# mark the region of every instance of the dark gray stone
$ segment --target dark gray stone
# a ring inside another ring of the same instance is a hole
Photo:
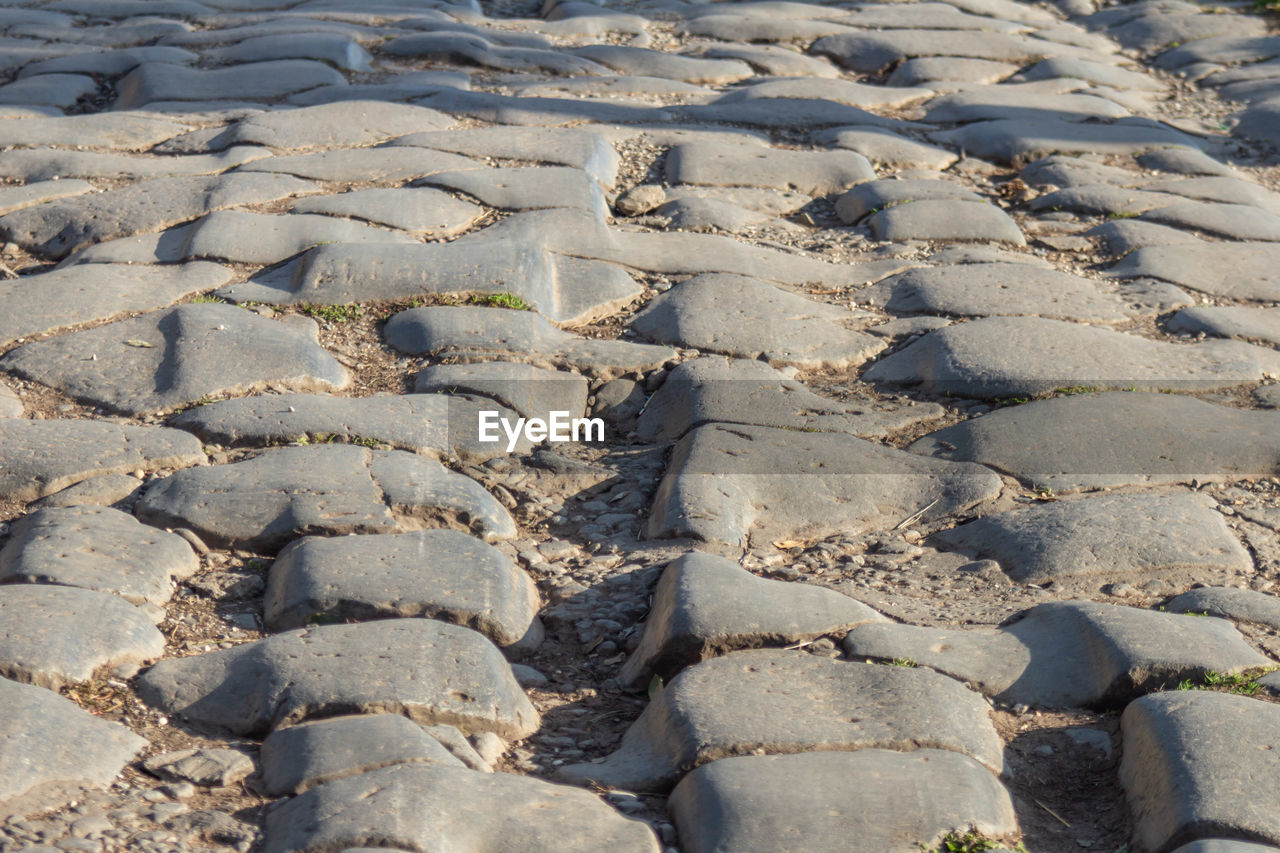
[[[1066,396],[1005,408],[930,434],[911,445],[910,450],[950,459],[980,462],[1017,477],[1035,488],[1065,491],[1136,484],[1199,482],[1271,477],[1280,471],[1280,413],[1223,407],[1182,395],[1113,392]]]
[[[556,777],[576,784],[591,783],[640,791],[663,791],[695,767],[736,755],[888,749],[944,749],[968,755],[999,774],[1004,767],[1000,743],[990,719],[988,703],[956,681],[928,670],[839,661],[794,651],[739,651],[689,667],[658,693],[623,737],[620,748],[600,763],[571,764],[559,770]]]
[[[433,306],[402,311],[391,318],[383,329],[388,344],[403,352],[465,362],[498,359],[526,362],[541,367],[565,367],[602,378],[613,378],[624,373],[647,373],[676,358],[676,352],[669,347],[633,343],[621,340],[583,338],[558,329],[536,312],[492,309],[478,306]]]
[[[264,203],[316,190],[313,184],[285,175],[263,175],[237,172],[218,176],[160,177],[97,193],[56,201],[0,216],[0,230],[11,240],[34,251],[60,259],[80,248],[115,238],[156,231],[219,209],[246,204]]]
[[[165,639],[143,612],[121,598],[103,592],[42,584],[0,584],[0,676],[56,690],[67,684],[89,681],[101,666],[134,672],[144,663],[160,658],[165,652]]]
[[[537,620],[539,594],[531,579],[497,549],[459,531],[435,530],[386,535],[299,539],[283,550],[273,564],[264,602],[265,620],[269,629],[278,631],[318,623],[392,618],[427,617],[464,625],[482,633],[499,646],[519,646],[518,651],[529,651],[542,636]]]
[[[514,523],[500,504],[472,479],[448,470],[434,460],[399,451],[377,451],[343,444],[268,450],[243,462],[184,471],[152,484],[135,508],[139,518],[159,526],[188,526],[210,544],[230,544],[276,550],[291,539],[310,534],[387,533],[448,524],[472,528],[489,540],[515,535]]]
[[[970,123],[953,130],[937,132],[930,137],[935,141],[963,149],[970,155],[1013,165],[1021,165],[1031,160],[1058,152],[1126,155],[1151,148],[1181,145],[1198,149],[1203,146],[1196,138],[1147,119],[1123,119],[1111,123],[1073,122],[1055,118],[1032,119],[1007,119]]]
[[[967,756],[948,751],[921,749],[906,753],[877,749],[865,749],[854,752],[817,752],[798,755],[729,757],[703,766],[688,775],[673,791],[669,803],[684,851],[695,853],[732,850],[741,853],[800,849],[814,853],[842,853],[854,845],[869,850],[902,853],[934,848],[945,835],[977,832],[988,838],[1016,834],[1018,824],[1008,792],[986,768]]]
[[[44,189],[53,190],[63,184],[61,196],[75,195],[71,188],[78,188],[82,182],[66,180],[73,177],[121,180],[127,178],[155,178],[168,176],[217,174],[248,162],[270,156],[270,152],[255,146],[240,146],[215,154],[201,154],[179,157],[162,157],[93,151],[72,151],[48,148],[18,149],[8,152],[4,163],[0,165],[0,176],[29,181],[40,180]]]
[[[849,127],[831,129],[814,135],[814,142],[852,150],[863,155],[873,164],[892,169],[921,168],[942,170],[950,166],[959,159],[957,154],[946,149],[926,144],[882,128]]]
[[[392,714],[372,714],[316,720],[276,730],[263,741],[261,756],[263,783],[267,793],[278,796],[301,793],[317,785],[394,765],[416,763],[463,767],[463,763],[420,726],[403,716]]]
[[[344,182],[399,182],[413,180],[438,172],[479,168],[479,164],[473,160],[444,152],[414,147],[379,146],[363,148],[340,148],[307,153],[281,155],[253,162],[241,167],[240,171],[271,173],[323,181]]]
[[[684,668],[726,652],[806,641],[830,633],[841,633],[858,624],[885,618],[860,602],[825,587],[758,578],[727,558],[694,552],[678,558],[665,569],[656,589],[640,643],[617,676],[625,684],[645,686],[654,672],[668,681]]]
[[[60,585],[113,593],[134,604],[163,604],[172,596],[172,580],[190,577],[200,566],[190,546],[180,536],[143,526],[126,513],[104,507],[78,506],[42,509],[24,517],[12,525],[8,541],[0,552],[0,581]],[[139,482],[129,478],[135,489]]]
[[[1055,708],[1116,708],[1142,694],[1171,687],[1185,679],[1198,679],[1208,672],[1234,673],[1269,664],[1269,660],[1252,649],[1229,622],[1079,601],[1041,604],[1007,627],[996,629],[949,630],[890,623],[863,624],[852,629],[843,643],[848,656],[890,660],[905,658],[967,682],[1000,702]]]
[[[1169,849],[1181,843],[1208,836],[1231,836],[1280,846],[1280,807],[1275,790],[1257,782],[1280,773],[1280,707],[1251,698],[1206,691],[1175,691],[1145,697],[1127,707],[1121,719],[1124,745],[1119,773],[1134,819],[1136,842],[1149,849]]]
[[[226,286],[217,292],[225,298],[279,304],[311,303],[336,304],[358,301],[406,299],[428,293],[514,293],[557,324],[587,322],[616,310],[640,294],[641,288],[625,271],[610,264],[550,253],[538,243],[486,238],[477,241],[465,237],[448,244],[412,246],[390,245],[321,245],[279,268],[259,274],[246,283]],[[495,230],[493,225],[481,235]]]
[[[895,242],[915,240],[980,242],[985,243],[1005,243],[1021,246],[1026,242],[1021,230],[1009,215],[991,203],[948,200],[925,200],[894,205],[871,216],[866,223],[874,239]]]
[[[1250,572],[1253,560],[1231,533],[1210,499],[1203,495],[1176,493],[1163,495],[1123,494],[1054,502],[997,514],[936,534],[935,538],[951,548],[998,561],[1006,573],[1019,582],[1042,584],[1079,576],[1116,578],[1136,582],[1144,574],[1174,570]]]
[[[476,631],[427,619],[390,619],[358,624],[322,626],[287,632],[236,647],[158,663],[140,677],[138,688],[143,700],[167,713],[179,714],[194,723],[222,727],[240,735],[262,733],[309,719],[343,713],[400,713],[422,724],[447,723],[471,733],[490,731],[511,739],[524,738],[538,728],[539,716],[517,684],[499,650]]]
[[[128,472],[152,472],[165,468],[179,468],[203,463],[206,458],[197,439],[179,430],[142,426],[129,426],[86,420],[0,418],[0,496],[11,500],[30,501],[52,494],[89,478]]]
[[[41,147],[74,148],[78,146],[106,149],[143,151],[186,130],[186,125],[152,114],[100,112],[91,114],[42,118],[30,117],[0,120],[0,147]]]
[[[425,147],[475,157],[552,163],[584,170],[605,186],[613,186],[620,163],[619,155],[602,135],[584,128],[553,128],[496,126],[410,134],[396,139],[393,144]]]
[[[736,60],[718,60],[687,56],[625,45],[601,44],[575,48],[574,54],[605,66],[622,74],[668,78],[694,83],[721,85],[732,83],[753,76],[755,72],[746,63]]]
[[[76,324],[108,319],[126,312],[151,310],[165,307],[191,294],[224,285],[231,277],[231,270],[205,261],[174,266],[156,267],[116,265],[95,265],[73,266],[0,282],[0,342],[8,343],[22,337],[59,330]]]
[[[760,358],[774,365],[795,365],[802,368],[843,368],[857,366],[883,348],[884,343],[854,328],[867,315],[808,299],[745,276],[711,274],[694,277],[652,300],[633,320],[630,327],[650,340],[743,358]]]
[[[52,691],[0,678],[0,701],[6,709],[0,720],[0,809],[24,811],[18,804],[24,801],[34,808],[41,802],[46,809],[51,799],[59,794],[68,795],[83,786],[106,787],[148,742],[121,725],[100,719]]]
[[[588,792],[508,773],[482,774],[467,769],[418,763],[381,769],[320,785],[292,799],[267,817],[264,853],[283,853],[300,849],[349,850],[374,844],[405,849],[425,849],[442,844],[457,850],[490,850],[496,853],[584,853],[605,849],[622,853],[659,853],[657,838],[644,822],[627,819]]]
[[[867,181],[859,184],[841,195],[836,201],[835,208],[840,219],[847,224],[854,224],[873,214],[899,204],[929,200],[963,200],[973,202],[982,202],[983,198],[955,181],[914,178],[916,179],[887,179]]]
[[[1258,624],[1280,629],[1280,598],[1253,590],[1227,587],[1201,587],[1178,595],[1168,602],[1166,608],[1173,612],[1202,614]]]
[[[270,110],[245,117],[224,129],[217,127],[215,135],[198,144],[202,130],[169,140],[156,148],[159,153],[185,153],[190,151],[217,150],[237,145],[264,146],[282,152],[367,146],[423,130],[425,126],[444,129],[452,124],[451,118],[423,107],[370,100],[345,100],[341,103],[290,109]]]
[[[253,760],[246,754],[237,750],[221,748],[202,748],[198,749],[186,749],[154,755],[144,761],[143,766],[148,772],[161,778],[173,781],[187,781],[203,787],[224,787],[237,783],[251,774],[255,768]]]
[[[878,529],[917,515],[926,521],[961,511],[1000,493],[1000,479],[988,470],[973,465],[944,465],[843,434],[796,432],[765,427],[708,425],[695,429],[677,444],[655,497],[647,529],[650,536],[686,536],[705,541],[737,543],[778,538],[818,538],[838,532],[849,533]]]
[[[1138,249],[1111,267],[1105,274],[1121,278],[1152,277],[1168,281],[1196,291],[1239,300],[1271,302],[1280,300],[1280,277],[1275,272],[1280,261],[1280,247],[1269,243],[1218,243],[1197,242],[1185,245],[1166,245]]]
[[[814,196],[830,194],[862,181],[873,180],[876,174],[865,157],[852,151],[794,151],[747,144],[728,145],[705,142],[690,142],[677,145],[667,154],[666,176],[668,183],[719,186],[754,186],[798,191]]]
[[[1122,300],[1101,290],[1090,280],[1053,269],[1040,269],[1023,264],[997,262],[915,268],[877,283],[858,294],[858,300],[898,314],[946,314],[962,316],[1035,315],[1105,323],[1123,322],[1129,315]]]
[[[1226,337],[1253,339],[1280,346],[1280,308],[1257,308],[1233,306],[1197,306],[1183,309],[1169,319],[1168,329],[1175,332],[1204,333]]]
[[[932,393],[948,393],[968,397],[995,398],[1039,394],[1066,387],[1208,390],[1259,381],[1279,368],[1275,352],[1234,341],[1213,340],[1192,344],[1173,344],[1102,328],[1036,317],[992,317],[935,330],[907,347],[876,362],[863,376],[870,382],[916,385]]]
[[[430,188],[373,188],[325,196],[315,196],[302,199],[294,204],[292,210],[297,213],[314,213],[354,218],[411,232],[431,235],[450,236],[468,229],[486,214],[481,206],[456,198],[441,190]]]
[[[575,373],[536,367],[531,365],[511,362],[483,362],[471,364],[439,364],[426,367],[414,377],[414,390],[420,393],[466,393],[489,397],[510,408],[527,418],[539,418],[549,422],[552,412],[566,412],[568,418],[581,418],[585,413],[589,384],[585,378]]]
[[[646,403],[636,429],[644,440],[670,441],[681,438],[688,430],[706,423],[740,423],[816,432],[844,432],[864,438],[879,438],[907,427],[942,417],[945,410],[936,404],[911,402],[898,408],[838,402],[813,393],[803,384],[757,360],[705,357],[683,362],[671,370],[663,384]]]
[[[194,69],[169,63],[147,62],[138,66],[116,84],[115,110],[135,109],[155,102],[172,101],[206,101],[224,99],[248,100],[269,99],[320,86],[345,84],[346,80],[337,70],[322,62],[311,60],[284,59],[274,61],[245,63],[226,68]]]
[[[350,381],[346,370],[315,341],[316,325],[304,319],[300,324],[274,322],[232,305],[188,304],[89,330],[74,332],[49,340],[26,344],[6,355],[1,363],[8,370],[76,396],[132,415],[166,410],[216,394],[240,394],[268,388],[305,391],[341,389]]]
[[[813,43],[810,52],[829,57],[852,71],[864,73],[877,73],[891,66],[912,58],[937,56],[974,58],[1009,62],[1020,65],[1060,55],[1071,56],[1084,53],[1078,49],[1022,35],[994,32],[938,29],[891,29],[875,32],[862,32],[824,36]]]
[[[548,208],[567,207],[582,209],[602,219],[607,215],[607,204],[600,186],[590,175],[579,169],[560,166],[533,166],[484,169],[473,168],[463,171],[440,172],[420,180],[416,184],[439,187],[468,195],[489,207],[508,210],[532,210]]]
[[[506,453],[505,446],[477,441],[479,411],[496,409],[490,399],[458,394],[423,394],[379,395],[355,398],[305,394],[272,394],[222,401],[189,409],[170,421],[172,425],[222,444],[270,445],[313,440],[386,445],[433,457],[454,456],[470,461],[483,461]],[[500,417],[514,418],[515,414],[499,406]],[[522,439],[517,450],[527,453],[529,444]]]

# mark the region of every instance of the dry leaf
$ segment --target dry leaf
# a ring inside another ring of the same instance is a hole
[[[771,542],[773,546],[781,550],[787,550],[804,547],[804,542],[798,540],[785,539]]]
[[[124,341],[125,345],[138,348],[154,348],[154,345],[146,341],[135,339],[129,339]]]

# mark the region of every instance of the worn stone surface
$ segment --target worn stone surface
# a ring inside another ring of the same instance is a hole
[[[127,312],[162,308],[190,294],[220,287],[231,278],[230,270],[206,261],[174,266],[79,265],[0,282],[0,338],[0,342],[8,343],[26,336],[59,330],[76,324],[111,318]]]
[[[544,367],[564,367],[606,378],[633,371],[646,372],[676,358],[672,348],[618,340],[582,338],[558,329],[536,312],[492,309],[474,306],[432,306],[403,311],[389,319],[383,331],[389,344],[402,352],[448,358],[458,362],[482,361],[497,357],[509,361],[521,361]]]
[[[456,198],[441,190],[430,187],[413,188],[379,188],[360,190],[328,196],[314,196],[301,199],[291,208],[298,213],[312,213],[348,217],[413,232],[434,235],[452,235],[466,230],[484,215],[484,209],[476,204]]]
[[[993,243],[1006,243],[1019,246],[1025,245],[1025,238],[1015,222],[1001,209],[991,204],[949,200],[925,200],[894,205],[871,216],[866,222],[874,238],[884,241],[930,240]]]
[[[307,719],[351,712],[395,712],[424,724],[449,723],[469,732],[491,731],[508,738],[525,737],[538,727],[538,715],[516,683],[500,651],[480,634],[461,627],[426,619],[392,619],[352,625],[330,625],[291,631],[229,649],[160,662],[144,673],[139,682],[140,695],[152,706],[200,724],[218,726],[239,734],[259,733]]]
[[[193,432],[208,440],[228,444],[273,445],[313,439],[320,441],[338,439],[351,443],[386,445],[430,456],[451,456],[481,461],[506,452],[505,445],[479,442],[476,430],[480,410],[498,410],[502,417],[512,418],[515,414],[488,399],[459,394],[402,394],[354,398],[311,394],[277,394],[227,400],[194,407],[172,419],[171,425]],[[518,448],[523,452],[528,451],[528,442],[522,438]]]
[[[0,552],[0,581],[51,584],[113,593],[136,605],[148,602],[162,604],[172,596],[171,580],[187,578],[199,568],[196,556],[181,537],[141,525],[128,514],[105,507],[81,506],[44,509],[27,515],[12,525],[8,541]]]
[[[60,491],[88,478],[134,471],[152,472],[164,468],[180,468],[201,463],[206,459],[197,439],[181,431],[163,428],[120,425],[82,420],[32,420],[0,417],[0,497],[19,500],[32,500]]]
[[[164,654],[165,639],[141,610],[118,597],[101,592],[53,585],[20,583],[0,585],[0,676],[53,689],[90,679],[99,667],[112,667],[132,673],[143,664]]]
[[[1280,468],[1280,442],[1275,438],[1280,415],[1266,411],[1249,411],[1224,407],[1181,395],[1112,392],[1058,397],[1003,409],[980,418],[934,432],[911,445],[910,450],[943,458],[979,462],[1012,475],[1037,488],[1065,491],[1135,484],[1216,481],[1238,477],[1270,477]],[[1099,435],[1109,436],[1105,443],[1097,441]]]
[[[398,764],[422,763],[461,767],[463,763],[419,725],[406,717],[395,714],[371,714],[315,720],[276,730],[263,741],[261,756],[264,788],[275,795],[301,793],[320,784]]]
[[[669,153],[666,162],[666,176],[669,183],[720,186],[755,186],[797,191],[812,195],[826,195],[862,181],[875,179],[875,174],[866,157],[851,151],[807,152],[787,151],[752,145],[717,145],[712,143],[691,142],[678,145]]]
[[[1280,300],[1280,278],[1275,275],[1276,262],[1280,257],[1280,247],[1265,243],[1198,243],[1183,245],[1166,245],[1141,248],[1127,255],[1108,270],[1107,274],[1123,278],[1150,276],[1201,292],[1239,300],[1271,302]]]
[[[569,765],[557,772],[558,778],[579,783],[591,782],[634,790],[666,790],[688,770],[733,755],[882,749],[945,749],[968,755],[997,773],[1004,767],[999,740],[990,721],[986,701],[956,681],[926,670],[831,660],[789,651],[744,651],[709,660],[686,670],[658,693],[623,738],[620,748],[601,763]]]
[[[1232,341],[1209,341],[1193,344],[1171,344],[1107,329],[1036,317],[990,317],[933,331],[904,349],[878,361],[863,375],[868,381],[919,386],[930,392],[985,398],[996,398],[1043,393],[1066,387],[1169,389],[1192,391],[1228,387],[1256,381],[1280,371],[1280,363],[1273,352]]]
[[[154,755],[144,761],[143,766],[147,771],[159,777],[175,781],[187,781],[204,787],[223,787],[241,781],[254,771],[254,762],[247,754],[236,750],[216,748],[188,749]]]
[[[493,547],[463,533],[448,529],[389,535],[300,539],[281,552],[272,567],[264,604],[266,624],[273,630],[285,630],[316,622],[361,620],[416,616],[440,619],[474,628],[501,646],[519,645],[525,652],[538,643],[541,631],[536,618],[539,602],[538,591],[527,575]]]
[[[260,274],[250,281],[221,288],[219,295],[238,301],[259,301],[277,304],[308,303],[334,304],[385,299],[407,299],[429,293],[514,293],[554,322],[570,323],[587,321],[630,301],[641,291],[629,274],[611,264],[560,255],[513,241],[472,241],[461,240],[443,245],[400,246],[374,245],[329,245],[313,248],[292,262]]]
[[[1010,315],[1032,315],[1106,323],[1122,322],[1129,315],[1122,300],[1101,290],[1090,280],[1053,269],[1028,269],[1026,264],[1002,263],[975,263],[916,268],[876,283],[859,295],[859,300],[899,314],[946,314],[972,317]]]
[[[829,853],[848,850],[853,843],[864,849],[908,853],[937,844],[944,835],[974,831],[993,838],[1016,832],[1017,821],[1009,794],[986,768],[963,754],[924,748],[906,754],[877,748],[847,753],[817,752],[798,755],[731,757],[695,769],[671,792],[670,807],[684,849],[694,853],[799,849]]]
[[[936,534],[937,539],[949,547],[994,560],[1016,581],[1041,584],[1081,576],[1138,580],[1143,574],[1181,570],[1192,572],[1209,570],[1250,571],[1253,562],[1206,496],[1176,493],[1164,495],[1129,494],[1060,501],[992,515]]]
[[[1169,320],[1169,329],[1176,332],[1203,333],[1220,336],[1259,340],[1280,347],[1280,309],[1231,306],[1221,307],[1195,307],[1182,309]]]
[[[694,552],[678,558],[665,569],[656,590],[640,643],[618,675],[622,682],[641,686],[655,673],[667,681],[685,667],[725,652],[805,641],[829,633],[837,633],[866,621],[881,621],[883,617],[859,601],[824,587],[758,578],[727,558]]]
[[[1216,835],[1247,838],[1273,845],[1280,844],[1280,814],[1271,789],[1259,788],[1257,780],[1272,777],[1277,771],[1276,747],[1280,732],[1280,710],[1272,704],[1241,696],[1201,691],[1179,691],[1150,695],[1130,705],[1121,717],[1124,747],[1119,773],[1134,819],[1136,841],[1151,849],[1169,848],[1190,840]]]
[[[273,98],[324,85],[345,84],[346,80],[339,72],[325,63],[313,60],[281,59],[272,61],[244,63],[225,68],[194,69],[168,63],[148,62],[141,64],[118,82],[115,109],[132,109],[163,101],[204,101],[230,98],[248,100]]]
[[[429,128],[442,129],[453,124],[448,117],[423,107],[372,100],[346,100],[339,104],[328,104],[259,113],[245,117],[217,133],[201,148],[219,150],[238,145],[259,145],[281,152],[367,146]],[[177,137],[159,146],[161,151],[199,150],[184,148],[184,137]]]
[[[166,410],[216,394],[240,394],[269,387],[300,391],[340,389],[349,383],[347,370],[315,342],[315,325],[305,320],[298,324],[277,323],[230,305],[190,304],[46,341],[29,343],[4,356],[0,366],[64,391],[70,395],[132,414]]]
[[[650,536],[685,536],[706,541],[735,543],[773,537],[821,537],[836,531],[869,530],[893,524],[922,512],[926,521],[965,509],[999,494],[1001,482],[991,471],[972,465],[944,465],[842,434],[795,432],[767,427],[706,425],[693,430],[674,447],[666,475],[656,492],[647,528]]]
[[[1268,659],[1253,650],[1233,627],[1224,621],[1087,602],[1055,602],[1038,605],[1013,624],[999,629],[948,630],[890,623],[857,625],[846,637],[843,645],[849,657],[891,660],[906,658],[972,684],[983,693],[1008,704],[1024,704],[1052,708],[1075,707],[1113,708],[1145,693],[1171,687],[1186,679],[1198,679],[1208,672],[1233,673],[1268,664]]]
[[[497,361],[471,364],[444,364],[428,366],[414,377],[414,390],[419,393],[466,393],[489,397],[514,410],[524,417],[548,420],[553,412],[566,412],[568,418],[581,418],[585,411],[589,385],[586,379],[578,374],[512,362]]]
[[[608,849],[626,853],[659,853],[657,839],[644,823],[625,818],[588,792],[506,773],[484,774],[462,768],[415,764],[377,770],[318,786],[287,803],[268,817],[264,850],[273,853],[301,849],[353,849],[374,843],[412,849],[445,843],[456,848],[543,853]]]
[[[761,358],[775,365],[792,364],[801,367],[854,367],[880,350],[884,343],[854,329],[861,315],[778,289],[762,281],[741,276],[707,275],[694,277],[653,300],[632,322],[631,327],[650,340],[746,358]]]
[[[97,718],[52,691],[0,677],[0,692],[6,712],[0,720],[0,809],[8,810],[19,796],[41,796],[45,801],[61,799],[83,785],[105,787],[146,744],[146,740],[121,725]]]
[[[706,423],[741,423],[817,432],[844,432],[864,438],[880,437],[903,428],[942,417],[944,409],[932,403],[914,403],[899,407],[883,407],[838,402],[821,396],[763,362],[752,359],[723,359],[716,357],[704,357],[680,363],[670,371],[662,386],[651,396],[638,420],[637,432],[643,439],[665,441],[680,439],[688,430]]]
[[[504,538],[514,534],[514,524],[504,508],[473,480],[445,469],[439,462],[401,451],[380,451],[345,445],[271,449],[247,460],[227,465],[190,469],[151,484],[135,509],[142,520],[162,526],[187,526],[211,543],[240,544],[275,550],[294,538],[313,534],[386,533],[448,523],[470,528],[487,538]]]
[[[1170,612],[1203,614],[1280,628],[1280,598],[1253,590],[1227,587],[1201,587],[1181,594],[1170,600],[1166,606]]]
[[[314,184],[286,175],[263,175],[238,173],[216,176],[159,177],[111,190],[59,200],[0,216],[0,230],[8,239],[37,252],[59,259],[90,244],[115,238],[156,231],[197,217],[211,211],[244,204],[265,203],[316,190]]]

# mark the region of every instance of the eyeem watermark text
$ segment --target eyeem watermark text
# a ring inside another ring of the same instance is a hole
[[[507,440],[507,452],[514,452],[522,434],[531,444],[537,444],[545,440],[552,442],[604,442],[604,421],[600,418],[570,418],[570,412],[555,410],[548,412],[548,419],[518,417],[514,424],[495,410],[481,410],[478,414],[478,442],[491,443],[501,441],[504,433]]]

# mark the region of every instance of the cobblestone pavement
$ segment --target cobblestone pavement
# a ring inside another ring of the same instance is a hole
[[[1246,853],[1280,846],[1280,157],[1280,35],[1274,15],[1242,3],[968,0],[892,2],[617,0],[2,0],[0,26],[0,853],[222,850],[693,853],[980,851]]]

